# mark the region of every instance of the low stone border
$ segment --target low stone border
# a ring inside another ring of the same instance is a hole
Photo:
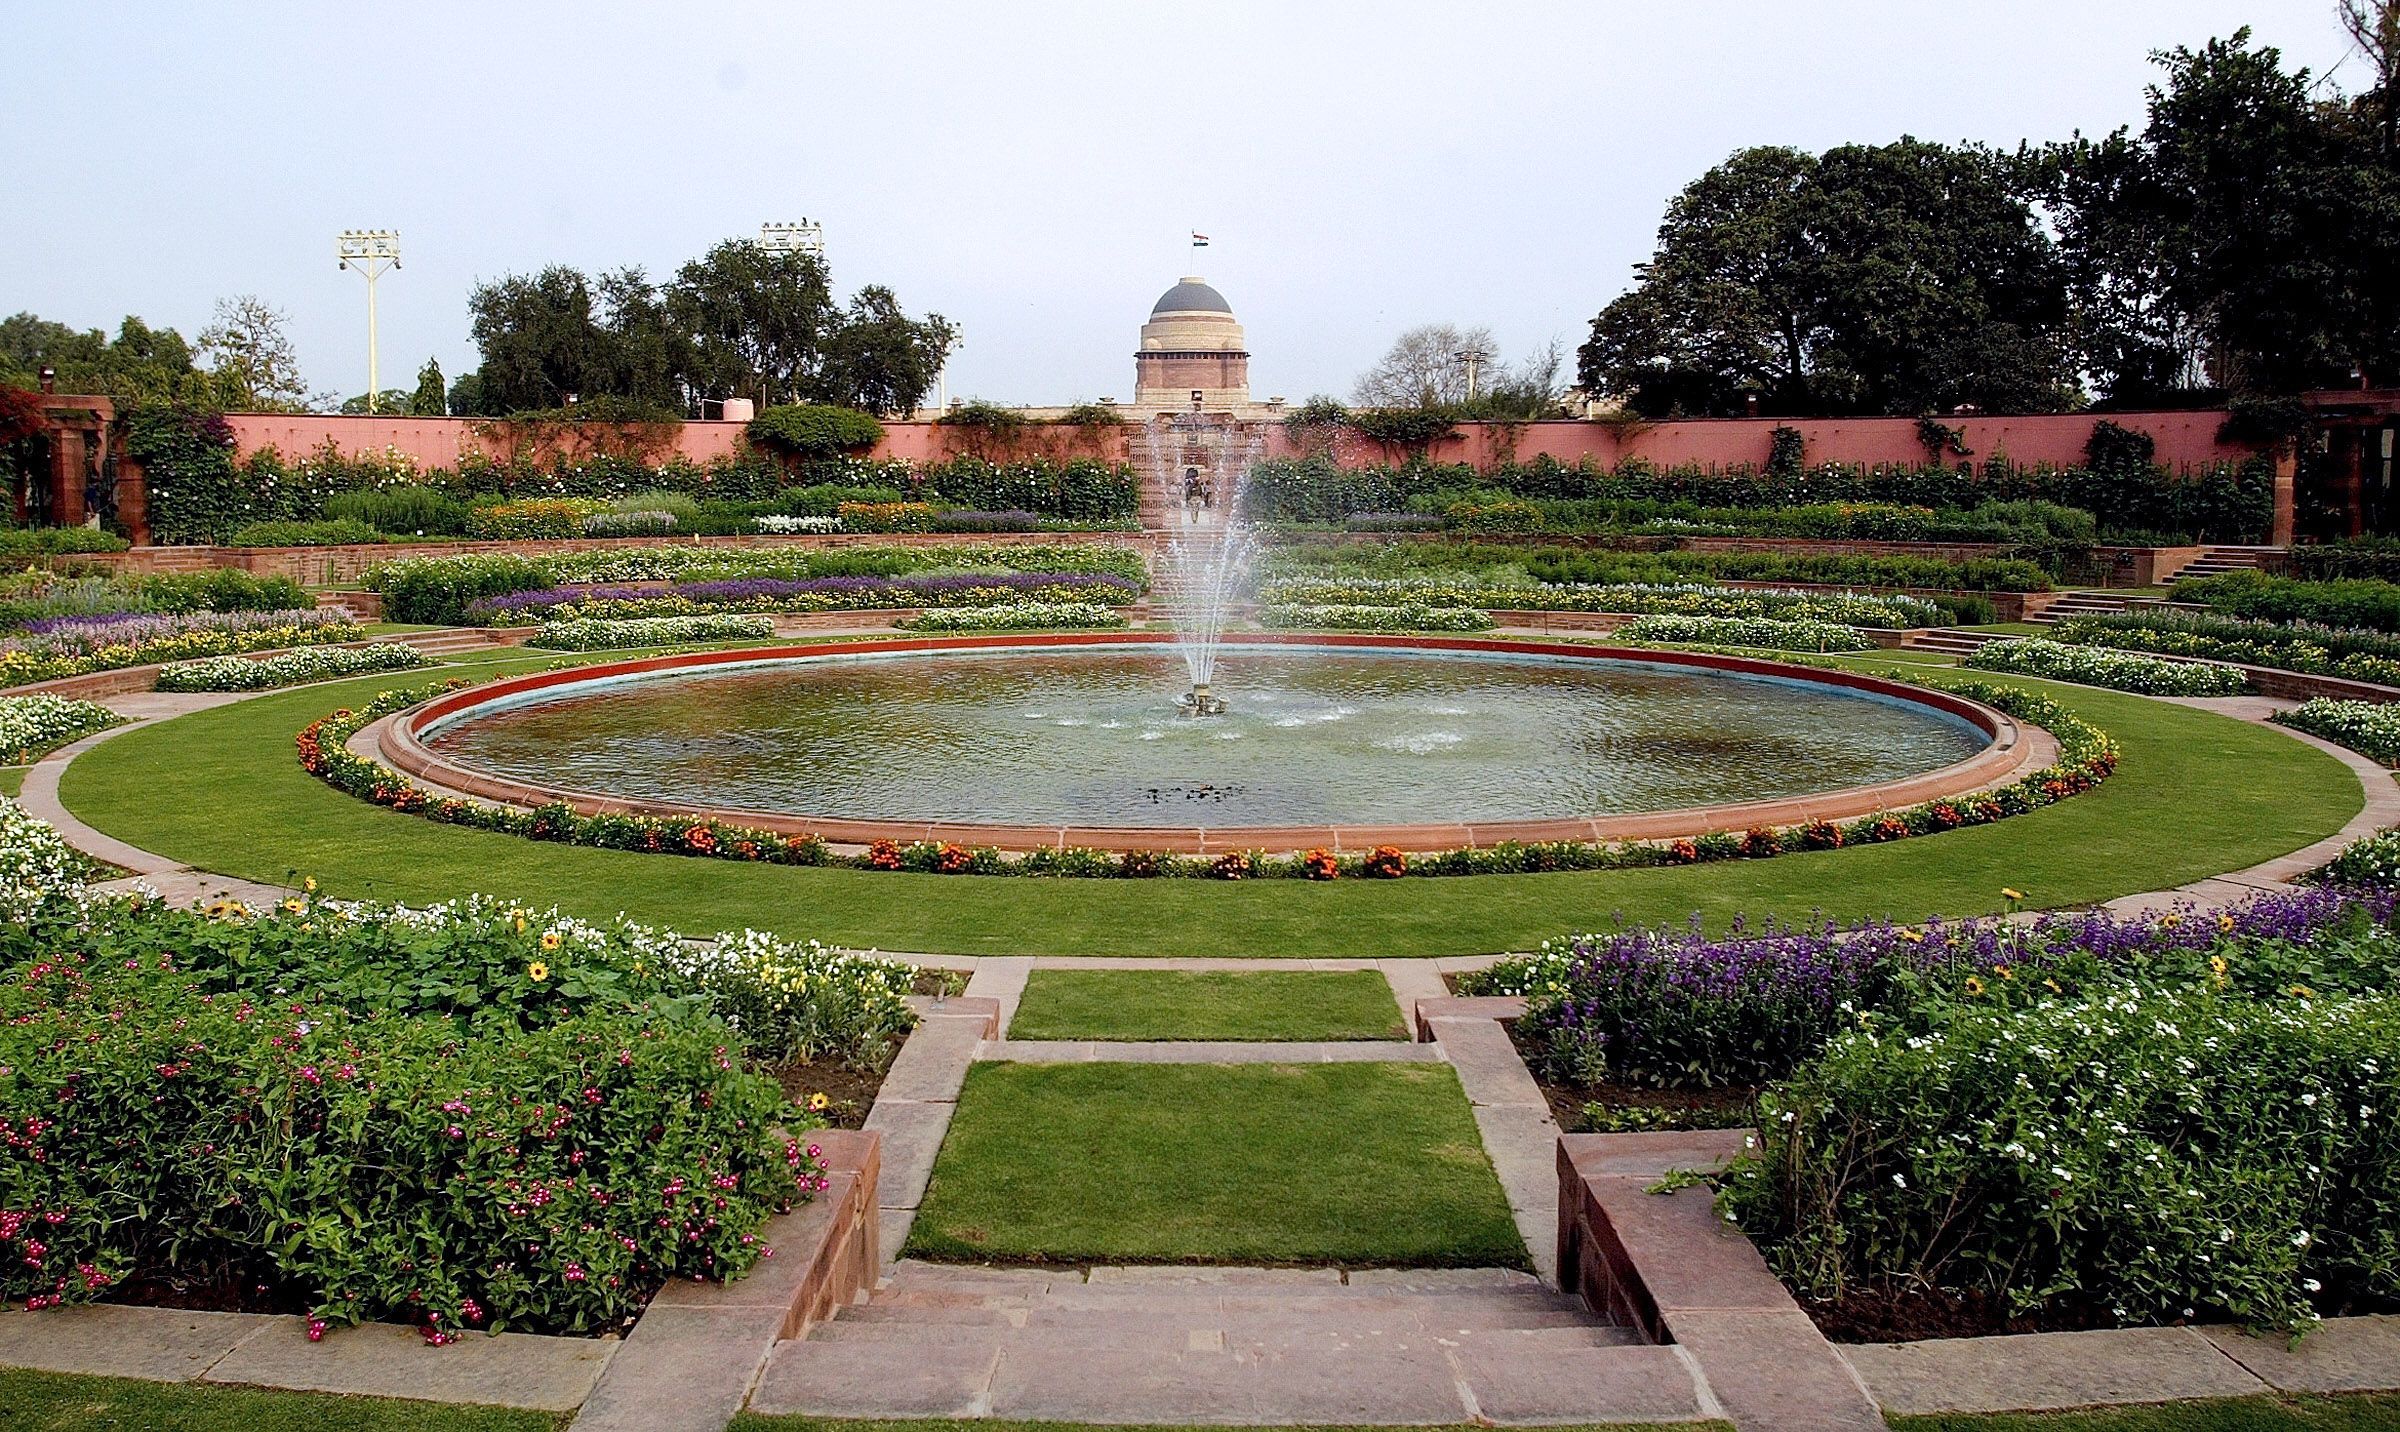
[[[982,971],[970,977],[967,995],[920,1004],[921,1021],[895,1057],[863,1126],[882,1138],[885,1175],[877,1189],[880,1244],[887,1260],[899,1256],[922,1201],[968,1070],[984,1041],[1000,1035],[1001,1000],[977,993]]]

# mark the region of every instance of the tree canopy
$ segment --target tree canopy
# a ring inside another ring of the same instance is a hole
[[[569,394],[616,397],[687,411],[705,399],[747,397],[762,407],[795,401],[837,404],[888,415],[914,408],[933,385],[957,335],[939,314],[910,320],[889,289],[870,285],[840,308],[822,260],[813,254],[775,251],[749,240],[730,240],[685,264],[663,285],[634,267],[590,277],[562,265],[477,286],[469,301],[482,365],[450,387],[451,408],[490,415],[559,407]]]
[[[174,328],[152,328],[137,317],[126,316],[113,339],[101,329],[76,330],[25,311],[0,321],[0,383],[28,389],[36,387],[41,367],[54,368],[58,392],[103,395],[126,402],[179,401],[207,407],[225,407],[239,402],[238,390],[221,375],[197,367],[192,347]]]

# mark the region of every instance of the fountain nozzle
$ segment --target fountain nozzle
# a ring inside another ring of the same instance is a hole
[[[1225,700],[1214,695],[1206,683],[1194,685],[1178,702],[1181,714],[1191,717],[1213,717],[1227,714],[1228,706]]]

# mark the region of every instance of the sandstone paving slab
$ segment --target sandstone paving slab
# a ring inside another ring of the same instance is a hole
[[[667,1308],[647,1312],[613,1357],[571,1425],[571,1432],[721,1432],[742,1405],[777,1342],[778,1325],[749,1309],[714,1310]]]
[[[1024,1041],[1004,1040],[983,1043],[976,1058],[991,1062],[1044,1063],[1112,1062],[1117,1063],[1224,1065],[1336,1063],[1341,1062],[1438,1062],[1442,1055],[1434,1046],[1409,1042],[1369,1040],[1329,1042],[1284,1041]]]
[[[1057,1287],[1084,1284],[1083,1273],[1072,1269],[1025,1269],[973,1264],[945,1264],[916,1259],[897,1260],[889,1275],[894,1288],[941,1288],[1040,1295]]]
[[[983,1306],[978,1304],[901,1303],[880,1297],[874,1301],[842,1311],[840,1321],[854,1324],[940,1325],[1002,1328],[1020,1326],[1027,1315],[1027,1309]]]
[[[1465,1288],[1535,1288],[1539,1280],[1524,1270],[1501,1268],[1372,1268],[1349,1270],[1346,1283],[1353,1288],[1370,1288],[1389,1291],[1444,1291]]]
[[[2149,1328],[1935,1340],[1914,1343],[1853,1345],[1841,1351],[1885,1409],[1897,1413],[2030,1411],[2255,1395],[2267,1390],[2262,1382],[2200,1332],[2189,1328]]]
[[[866,1129],[883,1134],[881,1171],[876,1195],[882,1208],[915,1210],[921,1203],[955,1108],[952,1103],[903,1101],[880,1095],[863,1124]],[[887,1246],[897,1248],[899,1241],[887,1241]]]
[[[1466,1411],[1446,1359],[1368,1349],[1336,1354],[1200,1350],[1164,1357],[1123,1350],[1072,1348],[1061,1357],[1005,1344],[993,1378],[990,1408],[992,1416],[1093,1423],[1164,1422],[1243,1424],[1328,1423],[1359,1425],[1458,1421]]]
[[[1428,1022],[1434,1036],[1455,1068],[1471,1102],[1479,1106],[1513,1104],[1547,1108],[1546,1100],[1504,1028],[1494,1020],[1438,1018]]]
[[[1604,1176],[1657,1179],[1675,1170],[1715,1171],[1741,1153],[1752,1139],[1748,1130],[1700,1130],[1696,1131],[1659,1131],[1602,1135],[1565,1135],[1560,1142],[1560,1159],[1588,1178]]]
[[[1669,1195],[1651,1194],[1647,1178],[1597,1178],[1588,1185],[1659,1314],[1670,1317],[1679,1312],[1787,1313],[1806,1321],[1749,1239],[1719,1216],[1706,1189],[1692,1187]]]
[[[2369,1316],[2331,1319],[2320,1324],[2296,1344],[2287,1336],[2256,1336],[2232,1327],[2208,1327],[2199,1331],[2252,1374],[2281,1391],[2319,1394],[2400,1390],[2400,1316]]]
[[[1886,1421],[1852,1369],[1825,1340],[1805,1314],[1795,1309],[1783,1313],[1705,1312],[1680,1315],[1669,1320],[1673,1337],[1692,1357],[1721,1413],[1746,1432],[1885,1432]]]
[[[1681,1349],[1660,1346],[1555,1348],[1486,1340],[1453,1346],[1448,1354],[1480,1417],[1501,1423],[1601,1422],[1693,1419],[1713,1411],[1688,1355]]]
[[[0,1364],[46,1371],[173,1381],[195,1379],[250,1337],[286,1335],[304,1343],[301,1319],[249,1314],[178,1311],[108,1305],[92,1305],[36,1311],[0,1311]]]
[[[613,1340],[511,1334],[485,1335],[470,1333],[441,1348],[430,1347],[415,1328],[393,1324],[371,1324],[329,1331],[321,1342],[309,1343],[296,1318],[291,1327],[273,1329],[246,1340],[207,1370],[204,1381],[327,1393],[494,1405],[564,1412],[582,1404],[622,1344]]]
[[[962,1418],[984,1416],[989,1409],[989,1388],[1001,1341],[996,1333],[983,1342],[945,1345],[919,1356],[899,1356],[889,1344],[811,1340],[781,1343],[770,1358],[748,1405],[754,1413],[864,1418]]]
[[[908,1236],[916,1217],[915,1208],[887,1208],[877,1210],[879,1245],[882,1258],[888,1264],[895,1262],[905,1248]]]
[[[1160,1265],[1100,1265],[1089,1270],[1088,1285],[1093,1287],[1133,1285],[1145,1288],[1197,1287],[1212,1290],[1247,1287],[1340,1286],[1344,1278],[1339,1268],[1191,1267]]]
[[[929,1016],[912,1033],[893,1062],[878,1093],[878,1103],[884,1101],[955,1102],[968,1069],[997,1014],[997,1006],[989,1001],[976,1001],[983,1013],[958,1012]],[[954,1011],[967,1001],[954,999],[948,1003]]]
[[[1512,1208],[1556,1209],[1558,1195],[1557,1144],[1559,1129],[1546,1105],[1488,1104],[1474,1107],[1474,1117],[1497,1176]]]

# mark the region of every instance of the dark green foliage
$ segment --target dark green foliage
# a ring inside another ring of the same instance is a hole
[[[2365,628],[2386,632],[2400,632],[2400,584],[2371,578],[2318,581],[2279,578],[2256,572],[2244,571],[2176,583],[2173,590],[2176,601],[2201,603],[2225,614],[2275,622],[2310,622],[2328,626]]]
[[[381,534],[373,526],[354,519],[320,519],[316,520],[270,520],[243,524],[232,529],[223,540],[225,545],[236,547],[283,547],[345,545],[377,542]]]
[[[794,460],[814,460],[867,452],[883,437],[883,426],[869,413],[843,407],[811,405],[780,405],[763,410],[747,424],[746,435],[755,446]]]
[[[465,505],[430,487],[410,486],[396,488],[365,490],[335,494],[325,499],[324,512],[327,519],[357,521],[381,532],[400,534],[449,535],[464,532],[467,513]]]
[[[125,539],[103,530],[79,526],[66,528],[0,528],[0,562],[16,563],[40,556],[124,551],[129,545]]]

